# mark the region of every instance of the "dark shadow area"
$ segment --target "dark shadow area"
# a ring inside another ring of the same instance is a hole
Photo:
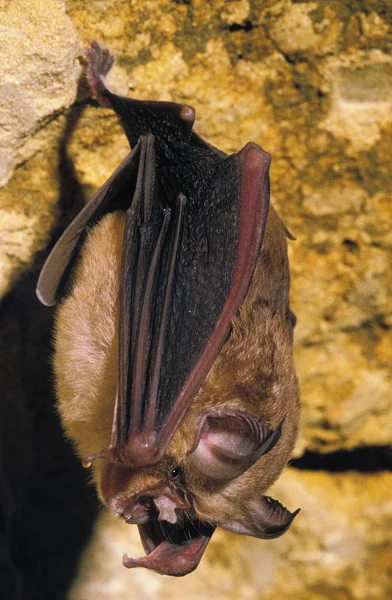
[[[312,452],[306,452],[300,459],[292,460],[290,464],[291,467],[302,470],[312,470],[334,472],[343,472],[352,471],[366,473],[373,473],[392,470],[392,448],[388,446],[370,446],[347,450],[343,450],[331,453],[323,454]]]
[[[243,31],[247,32],[251,31],[256,27],[248,20],[245,21],[245,22],[241,24],[235,23],[231,24],[227,29],[231,32]]]
[[[59,154],[58,158],[59,166],[59,195],[58,208],[59,214],[58,223],[53,233],[51,242],[43,255],[37,257],[37,263],[41,267],[49,252],[60,236],[72,220],[78,214],[85,204],[86,200],[84,196],[82,187],[79,183],[73,163],[67,152],[67,148],[73,132],[85,109],[86,104],[74,104],[67,116],[67,120],[63,135],[59,145]]]
[[[53,375],[50,364],[53,310],[40,305],[34,293],[39,270],[39,265],[17,283],[0,305],[0,387],[1,391],[0,414],[0,583],[1,597],[10,600],[64,600],[75,573],[80,554],[89,539],[96,514],[98,504],[93,486],[88,484],[88,473],[81,466],[70,445],[64,438],[55,406]],[[58,225],[53,236],[53,244],[61,232],[83,205],[83,194],[66,151],[68,141],[84,106],[75,106],[71,112],[60,148],[59,164],[60,190]],[[42,263],[45,257],[39,256],[37,262]]]

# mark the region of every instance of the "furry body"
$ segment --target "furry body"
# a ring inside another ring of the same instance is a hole
[[[138,559],[122,557],[126,568],[143,567],[179,577],[195,569],[217,525],[234,533],[269,539],[283,535],[297,515],[263,493],[275,481],[291,456],[298,429],[299,399],[292,351],[294,316],[289,307],[289,270],[287,254],[287,231],[269,202],[269,175],[270,155],[254,143],[247,143],[240,152],[227,156],[192,132],[196,112],[190,106],[167,102],[147,102],[116,96],[104,83],[113,61],[111,54],[94,41],[87,51],[87,82],[100,103],[115,110],[133,149],[66,230],[47,259],[36,290],[42,302],[51,306],[63,295],[67,279],[69,294],[57,311],[54,366],[62,424],[86,463],[93,464],[93,475],[101,500],[128,523],[137,525],[147,555]]]
[[[250,289],[238,315],[233,319],[231,333],[167,451],[173,464],[182,464],[188,489],[197,493],[200,509],[208,515],[221,514],[224,506],[228,517],[238,497],[241,506],[250,495],[260,495],[275,481],[291,456],[298,430],[299,409],[298,390],[292,355],[292,329],[288,305],[289,277],[285,229],[271,206],[262,248]],[[122,238],[125,221],[124,213],[118,212],[106,216],[89,234],[82,251],[71,294],[59,308],[56,321],[54,366],[59,407],[63,425],[81,457],[94,453],[109,443],[111,431],[117,379],[117,342],[118,338],[117,301]],[[224,486],[206,484],[183,459],[192,444],[194,431],[202,413],[218,409],[245,410],[274,428],[285,417],[283,432],[279,444],[242,475]],[[102,499],[101,479],[105,464],[98,460],[93,466],[95,482]]]

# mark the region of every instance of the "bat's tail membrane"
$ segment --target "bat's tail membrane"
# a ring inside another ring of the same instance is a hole
[[[123,127],[132,148],[136,144],[140,136],[150,133],[170,138],[189,140],[195,119],[195,110],[190,106],[172,102],[150,101],[141,101],[116,95],[109,90],[106,84],[105,79],[115,61],[108,50],[101,47],[98,42],[93,41],[86,51],[84,56],[88,60],[87,69],[87,80],[92,91],[101,105],[112,108],[117,115]]]

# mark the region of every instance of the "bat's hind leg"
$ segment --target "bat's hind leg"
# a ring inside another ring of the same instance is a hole
[[[98,101],[102,106],[109,107],[111,106],[110,102],[107,97],[110,92],[106,86],[105,79],[115,61],[109,50],[103,49],[97,41],[93,41],[90,45],[84,52],[84,56],[87,61],[87,68],[86,75],[89,86],[92,92],[96,97]]]

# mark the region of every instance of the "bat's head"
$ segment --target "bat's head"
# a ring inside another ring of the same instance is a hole
[[[188,574],[196,568],[217,525],[198,518],[195,512],[193,496],[187,492],[182,469],[175,466],[175,461],[167,457],[154,467],[134,470],[124,469],[120,466],[109,464],[104,468],[101,483],[101,495],[114,514],[121,517],[129,524],[137,524],[146,556],[137,559],[129,558],[125,553],[123,563],[127,568],[144,567],[162,574],[180,576]]]
[[[220,527],[233,533],[268,539],[279,537],[289,528],[298,511],[291,513],[280,502],[262,494],[277,477],[291,455],[293,435],[289,429],[297,426],[290,413],[273,431],[259,419],[241,411],[223,410],[201,415],[193,421],[194,428],[188,429],[193,417],[178,434],[162,460],[154,467],[131,469],[110,463],[104,467],[100,483],[102,496],[112,511],[130,524],[137,524],[146,555],[137,559],[123,557],[123,564],[129,568],[141,566],[165,574],[180,576],[193,571],[197,566],[216,527]]]

